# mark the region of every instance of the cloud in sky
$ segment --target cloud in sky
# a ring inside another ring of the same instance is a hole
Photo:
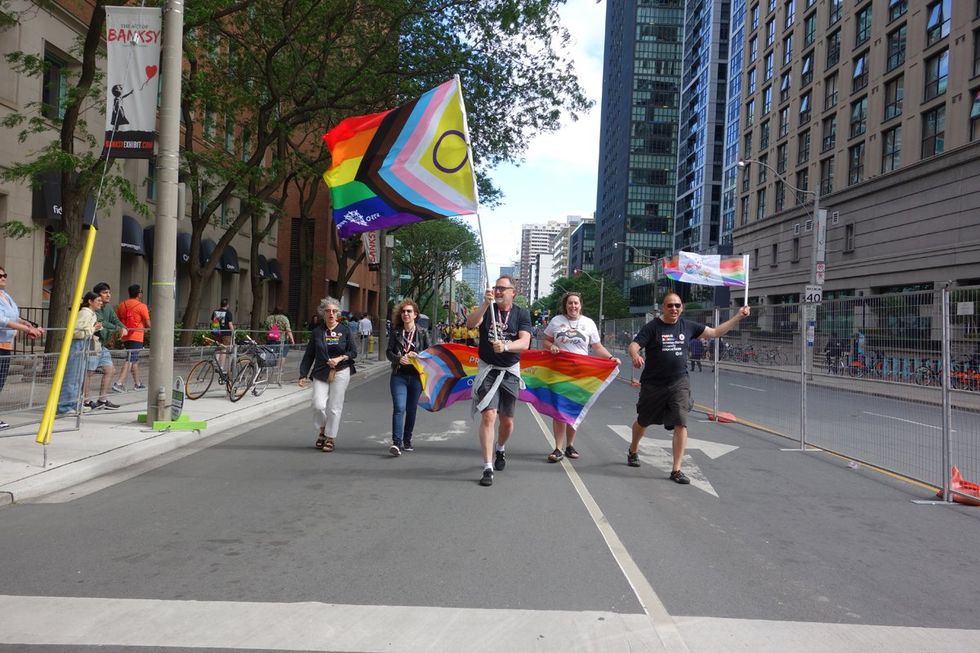
[[[560,11],[563,23],[572,35],[570,47],[579,80],[589,98],[595,102],[593,109],[574,123],[570,120],[557,132],[540,135],[529,144],[524,163],[518,165],[502,165],[492,172],[492,177],[504,194],[503,203],[494,209],[480,210],[486,245],[489,275],[495,276],[501,266],[510,265],[519,255],[521,225],[532,223],[544,223],[553,219],[563,220],[566,215],[590,215],[595,211],[597,180],[605,5],[594,0],[570,0]]]

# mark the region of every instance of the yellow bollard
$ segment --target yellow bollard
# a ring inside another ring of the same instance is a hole
[[[375,337],[373,336],[369,336],[368,338],[368,342],[367,353],[374,353],[375,351]]]

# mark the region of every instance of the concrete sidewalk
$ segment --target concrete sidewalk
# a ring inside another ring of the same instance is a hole
[[[146,395],[142,393],[112,395],[112,400],[120,403],[121,409],[92,411],[82,416],[80,430],[75,430],[75,418],[57,418],[49,446],[35,443],[40,415],[38,411],[15,421],[21,424],[0,432],[0,506],[32,500],[134,465],[174,450],[259,420],[277,412],[308,406],[311,397],[309,388],[301,389],[287,373],[282,388],[271,384],[259,398],[248,394],[235,404],[228,400],[222,387],[215,384],[203,398],[193,401],[185,400],[183,412],[193,420],[207,422],[206,429],[199,431],[154,431],[146,424],[137,422],[137,415],[146,412]],[[388,361],[360,360],[350,385],[355,387],[380,374],[387,374],[390,369]]]

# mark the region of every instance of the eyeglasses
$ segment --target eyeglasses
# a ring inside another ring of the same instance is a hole
[[[414,314],[414,310],[412,309],[404,309],[400,311],[403,314]]]
[[[510,286],[495,286],[494,285],[493,290],[501,292],[512,289],[514,288]]]
[[[7,273],[0,273],[0,278],[6,278],[8,277]]]
[[[665,307],[670,308],[681,308],[683,304],[679,303],[669,303],[664,305]]]
[[[329,309],[324,309],[324,312],[327,313],[339,313],[340,311],[340,309],[331,309],[327,308]]]

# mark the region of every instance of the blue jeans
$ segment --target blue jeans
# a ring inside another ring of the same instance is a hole
[[[73,340],[70,347],[70,351],[59,398],[57,409],[58,414],[76,411],[79,396],[84,379],[88,356],[86,350],[89,340]]]
[[[390,381],[390,389],[393,403],[392,426],[392,440],[395,445],[400,446],[405,442],[411,442],[415,423],[419,397],[421,393],[421,380],[417,374],[406,374],[392,373]]]

